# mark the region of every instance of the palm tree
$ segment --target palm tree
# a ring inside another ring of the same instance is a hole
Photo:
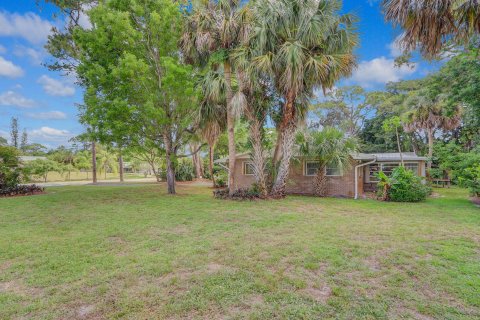
[[[117,169],[117,156],[106,148],[102,148],[97,154],[98,159],[99,163],[99,167],[101,168],[101,171],[103,171],[105,180],[107,179],[107,173],[109,169],[116,173]]]
[[[352,165],[351,158],[351,153],[356,152],[358,143],[354,138],[345,136],[345,133],[333,127],[326,127],[321,131],[317,131],[309,132],[305,135],[300,135],[299,139],[301,154],[307,157],[318,161],[319,163],[317,174],[314,181],[314,189],[317,196],[326,196],[327,184],[326,173],[326,169],[329,164],[339,169],[337,170],[343,171]]]
[[[248,16],[248,6],[242,5],[241,0],[211,0],[193,7],[191,15],[188,16],[184,34],[181,40],[181,47],[187,61],[200,63],[205,62],[211,59],[222,64],[225,84],[225,99],[229,155],[229,180],[230,194],[235,190],[234,172],[236,155],[234,130],[235,124],[235,118],[232,103],[233,94],[232,83],[233,68],[232,64],[231,53],[240,43],[244,41],[244,37],[248,34],[247,30],[249,26],[247,22]]]
[[[431,169],[435,131],[438,130],[452,130],[458,127],[461,122],[461,109],[457,107],[453,111],[447,112],[442,105],[442,96],[439,96],[432,100],[420,92],[419,95],[412,95],[406,102],[406,104],[414,108],[405,114],[405,119],[403,127],[406,132],[423,131],[426,133],[428,144],[428,157],[427,168]]]
[[[277,91],[283,98],[278,142],[281,152],[281,157],[276,178],[272,190],[272,195],[277,197],[284,195],[296,129],[299,116],[306,109],[305,100],[313,95],[313,89],[320,87],[324,89],[331,88],[340,77],[349,75],[356,64],[353,50],[357,43],[357,36],[353,28],[353,17],[348,14],[340,14],[341,2],[334,0],[281,0],[277,1],[259,0],[253,4],[253,31],[248,44],[254,52],[253,65],[257,73],[268,74],[271,78]]]
[[[91,158],[91,156],[87,150],[79,152],[75,155],[74,163],[75,167],[79,169],[80,170],[85,170],[87,176],[87,180],[89,179],[88,172],[92,167]]]
[[[480,5],[478,0],[384,0],[383,3],[385,16],[386,20],[390,21],[404,29],[400,43],[405,51],[411,51],[419,47],[426,57],[432,57],[438,55],[445,46],[448,41],[453,38],[457,44],[462,44],[469,40],[472,36],[480,34]]]
[[[213,172],[214,153],[214,149],[220,135],[225,130],[226,124],[227,113],[225,97],[226,91],[225,87],[226,87],[225,79],[222,73],[214,70],[210,70],[205,74],[200,82],[199,87],[203,93],[203,97],[198,116],[200,127],[200,134],[204,140],[209,144],[209,168],[210,176],[212,177],[213,187],[216,187],[216,184]]]

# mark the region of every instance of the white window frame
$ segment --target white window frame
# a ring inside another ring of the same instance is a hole
[[[307,163],[318,163],[319,166],[320,164],[321,163],[317,160],[304,160],[304,171],[303,169],[304,176],[316,176],[317,174],[318,173],[312,174],[308,174],[307,169]]]
[[[253,176],[254,175],[254,171],[252,167],[253,172],[250,174],[249,172],[248,174],[246,169],[248,165],[252,165],[253,167],[253,162],[249,161],[243,161],[243,175],[249,176]]]

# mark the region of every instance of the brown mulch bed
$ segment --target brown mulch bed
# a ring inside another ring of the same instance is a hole
[[[471,200],[474,205],[475,203],[475,205],[480,207],[480,197],[471,197],[470,200]]]
[[[42,191],[44,192],[37,192],[22,194],[6,195],[0,195],[0,198],[11,198],[15,197],[32,196],[46,194],[46,192]]]

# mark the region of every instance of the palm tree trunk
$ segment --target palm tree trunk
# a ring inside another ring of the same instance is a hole
[[[428,130],[427,128],[428,144],[428,158],[429,158],[427,162],[427,172],[429,172],[432,166],[433,147],[434,142],[434,138],[433,129],[429,128]]]
[[[213,185],[214,189],[216,187],[216,183],[215,180],[213,167],[214,157],[214,146],[213,144],[209,146],[209,171]]]
[[[236,155],[235,144],[235,137],[234,133],[235,121],[231,104],[231,102],[233,95],[231,83],[231,71],[232,73],[230,62],[226,61],[224,63],[224,71],[226,83],[226,94],[227,116],[227,126],[228,138],[229,160],[229,166],[228,178],[229,194],[232,195],[236,188],[235,183],[234,175]]]
[[[325,165],[321,164],[319,168],[316,176],[315,177],[314,186],[315,194],[320,197],[325,197],[327,193],[327,178],[325,174]]]
[[[124,172],[123,157],[121,153],[121,151],[118,158],[119,166],[119,174],[120,182],[124,182]]]
[[[281,158],[277,176],[271,192],[273,197],[281,197],[285,196],[286,182],[288,177],[290,165],[290,161],[293,154],[293,149],[295,137],[296,127],[295,97],[295,95],[291,90],[287,95],[286,102],[284,108],[282,123],[280,127],[282,136],[281,139],[282,142],[281,147],[282,158]]]
[[[97,183],[97,174],[96,157],[96,143],[94,142],[92,142],[92,177],[93,183]]]
[[[291,158],[293,154],[293,150],[296,127],[292,124],[283,131],[282,144],[282,157],[280,162],[276,179],[272,189],[271,193],[273,197],[281,197],[285,196],[286,182],[288,177]]]
[[[175,165],[173,159],[174,155],[172,151],[172,144],[170,138],[168,134],[164,134],[164,142],[165,146],[167,171],[166,173],[168,194],[174,194],[176,193],[175,186]]]
[[[260,192],[260,197],[266,198],[268,194],[267,186],[266,182],[265,163],[265,156],[262,144],[261,133],[261,127],[262,125],[260,121],[254,117],[251,117],[250,122],[250,132],[253,152],[252,153],[252,160],[254,168],[255,178],[257,184]]]

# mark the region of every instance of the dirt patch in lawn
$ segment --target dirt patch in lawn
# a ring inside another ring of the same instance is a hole
[[[301,290],[301,292],[305,294],[314,300],[319,303],[325,304],[332,293],[332,289],[327,285],[325,285],[320,288],[316,288],[312,287]]]
[[[32,298],[33,297],[40,296],[43,294],[43,290],[39,288],[31,287],[27,286],[20,280],[13,280],[5,282],[0,282],[0,293],[8,293]]]

